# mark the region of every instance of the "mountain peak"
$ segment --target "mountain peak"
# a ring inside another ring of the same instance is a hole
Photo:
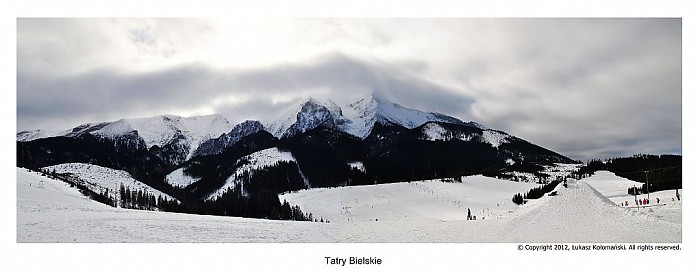
[[[408,108],[388,100],[385,95],[376,90],[372,90],[346,100],[339,105],[330,100],[320,100],[310,97],[303,99],[292,106],[273,121],[266,126],[266,130],[278,138],[300,134],[319,126],[337,129],[361,138],[368,136],[375,124],[403,126],[407,128],[414,128],[430,121],[445,122],[457,124],[470,125],[458,119],[438,113],[430,113]]]
[[[234,126],[230,132],[223,134],[217,138],[213,138],[205,141],[193,152],[192,157],[216,154],[223,152],[226,149],[232,146],[245,137],[258,132],[264,130],[263,124],[255,120],[246,120]]]

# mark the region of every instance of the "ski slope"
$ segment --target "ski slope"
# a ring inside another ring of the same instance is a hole
[[[670,210],[632,209],[620,207],[594,188],[610,185],[604,181],[593,179],[570,183],[569,188],[557,187],[557,196],[547,196],[516,208],[512,203],[498,203],[512,190],[530,185],[501,184],[502,188],[494,188],[500,183],[483,177],[464,178],[462,183],[445,183],[438,181],[427,181],[422,183],[402,183],[332,189],[313,189],[280,196],[285,197],[297,196],[296,200],[309,200],[304,206],[313,210],[314,216],[330,219],[331,223],[280,221],[132,210],[109,207],[90,200],[63,182],[52,180],[34,172],[17,168],[17,242],[24,242],[455,242],[625,242],[646,243],[682,242],[682,226],[680,220]],[[475,221],[460,219],[463,206],[475,207],[473,211],[479,219]],[[351,207],[357,197],[357,202],[346,215],[334,202],[338,200]],[[480,212],[478,207],[489,208],[492,214]],[[480,218],[501,213],[503,217]],[[485,200],[469,199],[478,196]],[[377,215],[374,221],[367,216]],[[331,196],[336,200],[323,200]],[[343,220],[349,216],[353,221]]]
[[[590,184],[604,196],[618,206],[624,206],[624,202],[627,201],[626,209],[637,210],[653,216],[659,219],[676,223],[681,223],[682,217],[682,202],[677,199],[675,194],[676,190],[668,190],[652,192],[649,195],[643,194],[637,196],[638,201],[644,198],[650,199],[650,204],[646,206],[640,205],[639,207],[635,205],[635,196],[627,194],[627,189],[634,186],[641,187],[642,183],[629,180],[615,175],[614,173],[606,171],[598,171],[592,176],[582,180]],[[682,201],[682,190],[678,190]]]

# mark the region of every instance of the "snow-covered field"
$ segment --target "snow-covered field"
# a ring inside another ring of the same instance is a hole
[[[65,183],[44,177],[37,173],[17,168],[17,242],[24,242],[313,242],[330,241],[324,233],[326,226],[320,223],[284,221],[274,221],[233,217],[210,216],[170,213],[113,208],[91,200],[80,194],[76,188],[71,188]]]
[[[125,171],[113,169],[95,165],[82,163],[67,163],[42,168],[50,172],[54,171],[59,174],[70,174],[79,179],[88,183],[87,186],[96,193],[102,193],[104,189],[109,190],[109,194],[113,196],[118,195],[119,189],[122,185],[131,190],[142,190],[156,197],[161,196],[166,199],[173,200],[174,198],[135,179],[131,175]]]
[[[436,181],[327,189],[315,189],[284,195],[289,200],[307,200],[304,206],[315,215],[330,219],[331,223],[279,221],[129,210],[109,207],[89,200],[64,183],[43,177],[39,174],[17,168],[17,242],[24,242],[656,242],[682,242],[682,229],[679,204],[670,204],[664,209],[632,209],[620,207],[594,188],[611,186],[611,180],[602,179],[599,173],[590,178],[557,189],[558,195],[530,201],[527,205],[516,208],[509,200],[513,192],[531,185],[489,180],[480,176],[464,178],[462,183],[444,183]],[[470,207],[479,219],[475,221],[464,221],[465,207]]]
[[[515,193],[524,192],[539,185],[534,183],[521,183],[479,176],[463,177],[462,182],[443,182],[439,180],[394,183],[386,184],[312,189],[281,195],[279,199],[286,200],[293,205],[299,205],[302,210],[335,222],[353,222],[427,219],[444,221],[465,220],[469,210],[479,218],[493,219],[506,217],[518,207],[511,200]]]

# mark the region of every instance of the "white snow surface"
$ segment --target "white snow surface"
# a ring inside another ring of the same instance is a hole
[[[240,176],[245,174],[250,175],[255,170],[272,166],[279,162],[297,162],[290,152],[283,151],[275,147],[256,152],[238,159],[236,164],[239,165],[234,174],[228,177],[223,186],[216,191],[207,196],[206,199],[215,200],[229,190],[233,190],[241,184],[238,181]],[[245,188],[241,188],[244,195],[246,195]]]
[[[425,140],[433,141],[444,140],[446,136],[447,131],[441,126],[437,124],[433,123],[429,123],[423,127],[422,131],[425,138]]]
[[[69,173],[81,180],[87,182],[90,189],[97,193],[102,193],[104,189],[108,189],[110,195],[118,197],[119,187],[123,185],[131,190],[142,190],[157,197],[161,196],[166,199],[174,201],[173,197],[149,186],[133,178],[130,174],[125,171],[89,164],[81,163],[66,163],[42,168],[50,172],[54,171],[59,174]]]
[[[376,122],[387,124],[396,124],[410,129],[415,128],[430,121],[444,122],[445,120],[433,113],[429,113],[404,107],[400,105],[387,100],[374,93],[367,95],[363,95],[358,98],[347,100],[344,105],[341,105],[343,113],[348,120],[344,127],[345,132],[349,133],[361,138],[366,138]]]
[[[331,240],[326,233],[330,226],[319,223],[308,222],[278,221],[232,217],[197,215],[113,208],[91,200],[80,194],[76,188],[72,188],[66,183],[50,179],[25,169],[17,168],[17,242],[205,242],[326,242]]]
[[[629,180],[625,178],[620,177],[611,172],[607,171],[597,171],[590,177],[582,179],[592,184],[593,184],[594,188],[606,197],[611,198],[627,196],[633,196],[627,194],[627,189],[631,187],[641,187],[642,183],[637,182]]]
[[[61,136],[68,134],[70,130],[53,131],[43,130],[31,130],[29,131],[23,131],[17,134],[17,141],[24,142],[30,141],[38,139],[45,138]]]
[[[494,148],[498,148],[501,144],[510,142],[507,139],[511,136],[502,132],[494,130],[483,130],[482,134],[482,138],[483,142],[491,144]]]
[[[173,187],[184,188],[202,179],[198,177],[193,177],[188,175],[184,172],[184,168],[178,168],[169,174],[165,176],[165,181]]]
[[[640,204],[639,207],[635,205],[635,196],[627,194],[628,187],[641,187],[642,183],[633,181],[620,177],[609,171],[597,171],[594,175],[582,180],[589,183],[611,201],[619,206],[624,206],[624,201],[628,204],[625,208],[644,212],[658,218],[677,223],[681,223],[682,217],[682,190],[678,190],[681,197],[681,202],[677,199],[675,190],[668,190],[652,192],[648,195],[644,194],[637,195],[637,200],[647,199],[651,202],[647,206]]]
[[[299,200],[311,200],[315,194],[318,204],[306,203],[311,210],[328,211],[328,215],[314,214],[316,218],[332,219],[330,223],[279,221],[131,210],[109,207],[87,199],[64,183],[51,180],[33,172],[17,168],[17,242],[506,242],[529,243],[557,242],[620,243],[626,242],[645,243],[680,243],[682,239],[681,204],[638,209],[623,208],[611,202],[594,187],[611,186],[604,180],[584,180],[571,183],[568,188],[558,187],[556,196],[546,196],[504,214],[502,218],[480,219],[486,215],[478,209],[471,209],[480,220],[470,221],[457,218],[460,206],[490,208],[499,197],[489,197],[482,191],[492,191],[495,196],[506,196],[505,191],[511,191],[523,185],[507,185],[502,188],[487,188],[500,184],[483,177],[464,178],[462,183],[448,184],[436,181],[390,184],[352,188],[306,190],[295,193]],[[337,198],[343,205],[326,200],[322,196]],[[489,200],[480,201],[468,198],[472,196],[483,196]],[[349,216],[356,221],[342,220]],[[446,192],[457,193],[454,197]],[[280,199],[293,195],[285,194]]]
[[[335,222],[351,222],[426,219],[443,221],[462,220],[466,219],[468,208],[473,214],[490,219],[507,217],[509,213],[518,207],[510,200],[516,192],[524,192],[539,185],[532,183],[521,183],[479,176],[462,177],[462,182],[444,182],[437,180],[406,182],[360,186],[352,186],[332,188],[319,188],[306,190],[280,195],[281,200],[286,200],[292,205],[299,205],[304,212],[310,212]]]

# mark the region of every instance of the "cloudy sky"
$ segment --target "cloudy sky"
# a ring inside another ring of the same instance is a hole
[[[220,113],[234,123],[249,119],[267,120],[282,107],[302,97],[344,99],[373,90],[406,107],[447,114],[509,133],[576,159],[602,158],[640,153],[681,153],[682,117],[682,92],[681,19],[295,19],[241,18],[225,19],[18,19],[17,24],[17,131],[32,129],[66,129],[82,123],[169,114],[185,116]]]

